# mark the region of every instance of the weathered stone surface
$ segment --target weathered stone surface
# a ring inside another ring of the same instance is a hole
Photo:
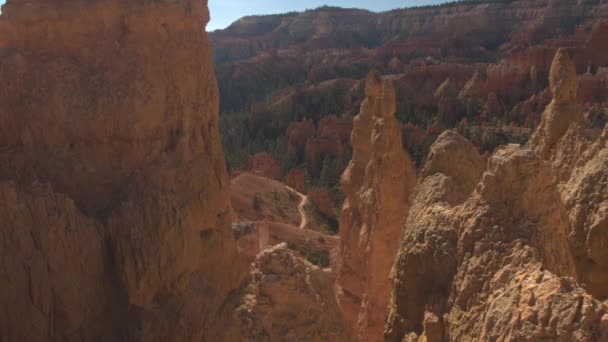
[[[452,225],[456,219],[455,210],[451,207],[463,203],[473,191],[480,179],[485,166],[481,157],[473,145],[454,131],[445,131],[433,145],[415,192],[412,198],[412,204],[404,230],[404,234],[391,275],[395,282],[387,322],[387,339],[397,340],[407,332],[426,330],[425,317],[431,315],[435,325],[441,325],[440,334],[443,334],[443,317],[439,307],[445,304],[445,294],[450,287],[451,279],[456,270],[457,260],[453,257],[456,253],[458,240],[458,229]]]
[[[396,101],[395,92],[391,81],[382,81],[379,75],[372,73],[368,76],[365,93],[367,97],[362,106],[360,114],[355,118],[353,133],[351,137],[353,148],[353,158],[342,178],[342,184],[347,196],[340,218],[340,249],[338,253],[337,288],[339,305],[346,318],[353,326],[358,341],[381,341],[384,321],[391,286],[388,277],[397,247],[401,227],[405,221],[411,192],[415,182],[415,172],[411,161],[401,144],[401,126],[394,116],[396,109]]]
[[[0,220],[2,228],[0,235],[0,292],[0,339],[8,341],[43,341],[116,339],[120,337],[116,328],[127,314],[112,309],[120,299],[118,288],[112,284],[108,262],[109,256],[104,247],[104,240],[100,224],[82,214],[68,196],[56,192],[48,185],[40,184],[22,187],[12,182],[2,182],[0,186]]]
[[[573,171],[570,179],[563,187],[563,193],[564,201],[569,211],[573,249],[578,261],[578,279],[591,294],[603,300],[608,298],[608,239],[608,126],[602,135],[582,156]]]
[[[0,80],[6,85],[0,92],[0,179],[2,183],[0,210],[3,279],[12,279],[2,287],[0,326],[1,339],[31,341],[97,340],[200,341],[205,335],[204,326],[231,290],[238,287],[244,270],[232,236],[227,175],[218,132],[218,92],[211,62],[211,48],[203,29],[209,18],[206,1],[93,1],[81,2],[8,0],[0,19]]]
[[[564,49],[557,50],[557,52],[552,65],[549,78],[551,91],[553,99],[544,112],[540,126],[529,142],[531,145],[543,159],[547,159],[558,141],[566,132],[570,127],[576,124],[582,129],[584,124],[584,118],[577,102],[577,94],[578,86],[575,67],[568,52]]]
[[[210,326],[210,340],[231,342],[244,341],[345,341],[350,341],[349,334],[336,304],[332,285],[333,275],[307,262],[290,251],[285,244],[280,244],[265,251],[256,259],[251,268],[248,281],[240,291],[233,295],[220,312],[217,322]]]
[[[606,131],[595,141],[585,129],[584,123],[576,102],[576,92],[577,88],[575,70],[564,51],[560,50],[556,55],[551,75],[551,87],[554,98],[543,115],[543,120],[546,124],[540,126],[531,143],[555,141],[552,149],[548,150],[545,146],[541,146],[541,151],[546,153],[543,157],[550,161],[559,177],[562,199],[568,211],[570,226],[569,234],[573,253],[576,257],[577,279],[588,292],[597,298],[604,299],[608,298],[607,284],[608,280],[608,267],[605,253],[608,236],[606,225],[607,216],[605,212],[608,199],[605,194],[607,190],[605,183],[608,176],[606,169]],[[543,135],[550,138],[542,140]],[[553,131],[546,128],[554,127]]]
[[[559,50],[552,69],[551,85],[554,98],[544,114],[543,122],[527,147],[511,145],[500,147],[489,159],[487,169],[480,178],[483,165],[473,148],[453,133],[443,134],[433,146],[415,193],[393,271],[394,286],[385,332],[386,341],[540,340],[565,341],[608,341],[606,294],[606,216],[606,146],[608,128],[595,142],[584,129],[576,101],[576,77],[565,51]]]
[[[453,182],[453,186],[461,188],[463,191],[455,191],[454,194],[461,194],[468,196],[473,190],[477,184],[485,168],[485,162],[472,144],[453,130],[448,130],[438,137],[434,144],[432,145],[426,162],[421,173],[422,177],[428,177],[440,173],[452,178]],[[446,197],[445,200],[452,204],[465,199],[456,197],[453,201]]]
[[[415,341],[422,339],[442,341],[480,340],[510,338],[533,340],[544,338],[554,340],[596,341],[607,333],[599,324],[607,308],[584,291],[573,279],[576,275],[575,259],[570,249],[569,226],[566,209],[561,201],[556,179],[548,164],[540,160],[533,151],[516,146],[508,146],[498,151],[490,160],[488,169],[476,189],[462,204],[451,206],[442,193],[449,193],[451,178],[440,172],[421,180],[415,196],[397,261],[393,271],[395,286],[385,333],[388,341],[400,341],[405,337]]]

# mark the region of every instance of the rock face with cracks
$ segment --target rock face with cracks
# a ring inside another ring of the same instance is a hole
[[[252,265],[248,280],[241,290],[232,296],[220,312],[217,322],[211,326],[210,340],[231,342],[246,341],[256,342],[261,341],[328,341],[345,342],[350,341],[350,336],[339,311],[333,293],[333,278],[332,274],[309,263],[296,255],[288,249],[286,244],[280,244],[261,253]]]
[[[340,307],[346,318],[353,327],[356,340],[367,341],[377,341],[382,340],[383,325],[390,287],[389,273],[397,247],[401,227],[405,221],[410,195],[415,182],[415,171],[411,161],[401,144],[401,127],[394,116],[396,109],[396,100],[393,86],[390,81],[383,81],[376,73],[369,73],[365,88],[366,99],[362,105],[360,113],[355,119],[351,140],[353,148],[353,158],[342,177],[342,185],[347,198],[340,216],[340,245],[337,258],[334,262],[337,273],[337,294]]]
[[[206,323],[242,278],[243,270],[230,229],[228,182],[217,126],[219,97],[211,61],[211,48],[203,29],[209,18],[206,1],[92,1],[82,2],[9,0],[3,7],[0,23],[0,79],[4,85],[0,91],[0,214],[0,276],[6,280],[0,283],[0,339],[26,341],[96,341],[100,340],[199,341],[204,338]]]
[[[392,274],[394,284],[384,333],[386,341],[466,341],[470,340],[567,341],[608,341],[608,308],[604,302],[608,296],[605,261],[607,244],[605,180],[608,170],[605,160],[607,128],[602,136],[594,140],[587,136],[576,102],[576,74],[565,50],[559,50],[553,63],[550,80],[553,100],[544,113],[543,122],[527,146],[511,145],[500,147],[488,161],[486,167],[471,144],[453,132],[443,133],[433,145],[415,191]]]
[[[573,66],[564,50],[559,50],[553,63],[550,81],[552,93],[554,97],[544,114],[543,122],[558,122],[561,127],[549,130],[550,125],[541,126],[535,137],[549,136],[548,139],[533,139],[530,144],[541,151],[549,153],[541,156],[550,161],[560,178],[559,187],[563,201],[568,211],[570,226],[569,234],[577,268],[577,278],[591,294],[601,299],[608,299],[608,261],[606,252],[608,245],[608,215],[606,211],[608,207],[608,188],[605,182],[608,178],[607,159],[608,150],[606,142],[608,134],[608,127],[599,138],[593,139],[585,130],[584,122],[576,104],[577,100],[576,92],[577,82]],[[556,104],[565,106],[558,110]]]

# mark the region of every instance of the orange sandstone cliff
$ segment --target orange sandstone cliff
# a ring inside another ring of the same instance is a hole
[[[100,340],[199,341],[205,337],[206,325],[231,290],[238,286],[244,272],[236,252],[230,224],[229,184],[218,133],[218,92],[211,59],[211,47],[204,30],[209,17],[206,1],[90,1],[82,2],[9,0],[3,7],[0,23],[0,176],[0,329],[1,341],[96,341]]]

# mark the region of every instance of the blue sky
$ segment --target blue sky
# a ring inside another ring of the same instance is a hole
[[[207,28],[208,31],[227,27],[229,24],[246,15],[282,13],[292,11],[301,11],[310,8],[315,8],[319,6],[326,5],[345,7],[365,8],[374,11],[385,11],[391,9],[447,2],[447,0],[306,0],[302,1],[286,0],[209,0],[209,5],[212,19]]]

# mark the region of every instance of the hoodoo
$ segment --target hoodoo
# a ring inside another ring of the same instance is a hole
[[[414,167],[407,153],[403,150],[400,125],[394,115],[396,110],[396,101],[395,92],[391,81],[383,81],[377,73],[369,73],[365,91],[366,97],[359,114],[354,120],[354,127],[351,139],[353,150],[353,158],[342,177],[342,185],[347,197],[340,218],[340,246],[336,260],[338,299],[343,313],[353,326],[357,339],[361,341],[381,341],[385,314],[390,292],[389,272],[397,249],[400,232],[405,220],[409,204],[408,200],[416,179]]]
[[[577,101],[578,84],[575,66],[571,59],[566,49],[558,49],[550,70],[549,80],[551,93],[553,98],[551,102],[543,114],[541,124],[534,135],[531,139],[530,143],[542,158],[547,159],[558,141],[572,125],[577,125],[583,128],[584,118]]]

